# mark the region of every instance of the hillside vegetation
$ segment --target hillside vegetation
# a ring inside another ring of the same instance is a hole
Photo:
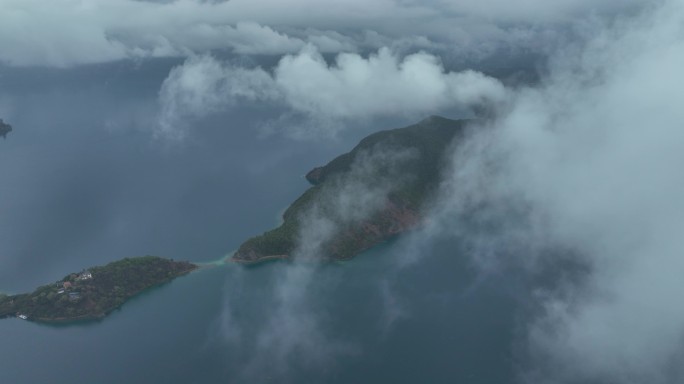
[[[332,203],[340,194],[349,192],[347,187],[351,184],[360,190],[372,189],[374,184],[393,182],[393,187],[386,189],[382,206],[358,220],[337,221],[335,233],[324,244],[318,256],[323,259],[346,259],[391,237],[414,227],[420,222],[424,206],[439,183],[446,149],[456,136],[463,131],[465,121],[433,116],[417,124],[403,128],[381,131],[368,136],[349,152],[337,157],[324,166],[315,168],[305,176],[313,186],[303,193],[284,213],[282,225],[246,241],[233,256],[233,262],[250,263],[278,258],[283,259],[290,258],[299,245],[302,229],[314,211],[319,215],[339,216]],[[360,166],[364,168],[363,176],[358,176]]]
[[[89,270],[71,274],[52,284],[41,286],[31,293],[10,296],[6,295],[0,296],[0,317],[24,315],[31,320],[47,322],[54,321],[65,321],[102,318],[125,303],[130,298],[149,288],[169,281],[198,268],[193,264],[150,256],[135,258],[126,258],[103,266],[90,268]]]

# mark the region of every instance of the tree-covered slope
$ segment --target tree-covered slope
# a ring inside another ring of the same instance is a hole
[[[302,237],[311,231],[303,229],[313,221],[320,220],[333,223],[332,233],[325,237],[324,242],[315,256],[322,259],[346,259],[418,224],[426,202],[437,186],[443,166],[445,150],[457,135],[463,131],[464,121],[433,116],[417,124],[402,128],[378,132],[368,136],[349,152],[336,158],[324,166],[315,168],[306,175],[307,180],[313,185],[284,212],[282,225],[259,236],[253,237],[242,244],[232,259],[237,262],[250,263],[276,258],[287,258],[292,256],[303,242]]]
[[[127,258],[99,267],[94,267],[86,271],[71,274],[52,284],[41,286],[31,293],[9,296],[0,294],[0,317],[25,315],[29,320],[48,322],[53,321],[65,321],[101,318],[122,305],[130,298],[149,288],[169,281],[198,268],[193,264],[186,262],[180,262],[153,256]]]

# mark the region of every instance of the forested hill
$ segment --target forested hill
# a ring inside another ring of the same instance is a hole
[[[305,176],[313,186],[303,193],[285,212],[281,226],[245,241],[231,259],[236,262],[251,263],[269,260],[290,258],[299,245],[302,227],[313,210],[335,224],[335,232],[323,245],[318,253],[317,258],[338,260],[353,257],[362,251],[414,227],[421,222],[426,204],[438,185],[445,159],[445,151],[458,135],[462,133],[466,124],[466,120],[453,120],[433,115],[417,124],[402,128],[382,131],[367,136],[349,152],[337,157],[324,166],[314,168]],[[344,212],[336,212],[335,201],[346,198],[355,199],[363,196],[354,196],[354,189],[377,191],[381,185],[392,185],[383,192],[384,203],[377,209],[361,212],[352,219],[340,219]]]
[[[31,293],[15,295],[0,295],[0,318],[4,317],[19,316],[33,321],[52,322],[97,319],[105,316],[122,305],[130,298],[149,288],[172,280],[197,268],[196,265],[186,262],[180,262],[153,256],[127,258],[102,266],[71,274],[52,284],[41,286]]]

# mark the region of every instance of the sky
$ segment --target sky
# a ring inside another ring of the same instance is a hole
[[[675,300],[683,288],[684,181],[679,167],[684,151],[682,94],[684,87],[684,3],[680,0],[523,0],[452,0],[250,1],[0,0],[0,116],[8,122],[27,120],[21,113],[28,86],[16,78],[63,82],[88,80],[73,74],[124,66],[146,68],[145,75],[136,80],[111,78],[113,90],[135,96],[144,83],[145,103],[131,102],[102,121],[108,132],[132,128],[141,144],[155,148],[162,157],[193,145],[218,151],[221,128],[253,141],[274,140],[299,152],[312,143],[336,148],[374,127],[386,128],[397,122],[416,122],[433,113],[459,117],[485,117],[472,124],[468,137],[455,146],[427,227],[412,235],[410,243],[419,248],[438,236],[455,236],[468,242],[469,256],[483,275],[513,265],[532,279],[546,275],[550,266],[571,261],[579,271],[546,283],[531,283],[532,301],[519,323],[519,383],[670,383],[682,381],[681,357],[684,353],[684,312]],[[351,352],[347,346],[334,344],[323,352],[293,336],[310,331],[312,344],[328,341],[305,289],[318,267],[301,264],[283,274],[275,309],[285,324],[269,324],[254,348],[272,359],[314,349],[323,361]],[[354,186],[331,198],[340,215],[376,208],[380,192]],[[307,258],[332,230],[313,212],[298,253]],[[390,281],[385,292],[389,318],[402,314]],[[211,170],[211,156],[205,152],[198,166]],[[191,169],[178,181],[178,188],[186,191]],[[397,263],[397,272],[421,260],[407,259]],[[221,173],[214,169],[198,177],[204,181]],[[221,117],[230,122],[200,128]],[[232,142],[227,148],[236,152],[241,145]],[[488,225],[469,227],[473,219]],[[363,199],[349,201],[363,190]],[[111,212],[100,220],[111,223]],[[474,205],[482,207],[472,218]]]

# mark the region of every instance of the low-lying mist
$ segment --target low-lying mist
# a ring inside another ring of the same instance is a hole
[[[684,311],[675,298],[684,289],[683,272],[684,180],[679,166],[684,159],[683,96],[684,43],[682,39],[684,10],[680,1],[669,1],[638,17],[618,20],[610,25],[593,25],[586,41],[559,49],[551,60],[551,69],[540,87],[516,89],[509,104],[496,117],[478,127],[467,142],[456,147],[452,169],[445,183],[442,198],[435,212],[435,230],[464,234],[471,250],[469,254],[484,270],[513,262],[535,273],[543,265],[562,262],[555,257],[569,254],[552,250],[569,250],[574,261],[588,273],[582,279],[560,279],[552,286],[532,288],[537,309],[524,320],[521,342],[525,344],[526,365],[520,374],[523,382],[673,383],[683,380],[679,359],[684,351]]]

